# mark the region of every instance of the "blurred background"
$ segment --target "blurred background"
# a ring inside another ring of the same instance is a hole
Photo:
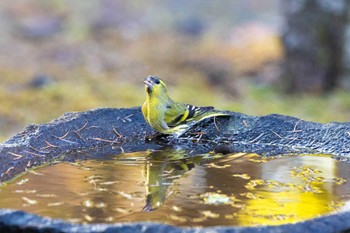
[[[285,114],[316,122],[348,121],[350,116],[349,71],[350,30],[347,30],[349,6],[348,0],[329,1],[315,0],[302,1],[296,0],[232,0],[228,1],[194,0],[152,0],[148,1],[136,0],[123,1],[115,0],[16,0],[0,2],[0,141],[4,141],[30,123],[45,123],[69,111],[82,111],[98,107],[130,107],[143,105],[145,97],[143,79],[150,74],[161,76],[168,84],[170,94],[175,100],[198,105],[212,105],[219,109],[237,111],[252,115],[263,115],[273,113]]]

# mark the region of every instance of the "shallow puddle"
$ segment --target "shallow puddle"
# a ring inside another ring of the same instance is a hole
[[[326,156],[284,156],[272,158],[266,158],[253,154],[233,154],[224,156],[204,155],[188,158],[185,151],[155,151],[123,154],[109,157],[109,159],[79,161],[75,163],[59,163],[37,169],[0,188],[0,207],[18,209],[45,216],[64,219],[73,222],[86,222],[90,223],[113,222],[153,221],[175,225],[192,226],[236,225],[241,226],[264,225],[276,225],[295,222],[348,209],[350,196],[350,186],[347,181],[350,177],[350,164],[338,161]]]

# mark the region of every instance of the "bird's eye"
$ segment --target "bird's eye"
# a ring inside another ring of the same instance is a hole
[[[157,84],[160,84],[160,81],[159,80],[155,80],[156,85]]]

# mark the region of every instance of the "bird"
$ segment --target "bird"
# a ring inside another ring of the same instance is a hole
[[[194,105],[176,102],[170,98],[165,82],[160,77],[150,75],[142,82],[145,84],[146,100],[142,107],[142,112],[146,122],[155,130],[162,134],[169,134],[177,138],[183,134],[193,125],[207,118],[218,116],[224,116],[229,115],[227,112],[215,110],[213,106],[202,107],[194,106]]]

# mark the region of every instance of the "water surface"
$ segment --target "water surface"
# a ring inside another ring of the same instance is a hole
[[[266,225],[277,225],[285,223],[292,223],[346,209],[350,198],[350,187],[347,181],[350,177],[350,164],[337,161],[327,156],[285,156],[266,158],[253,154],[238,153],[224,156],[200,155],[191,158],[183,151],[156,151],[123,154],[109,157],[109,159],[80,161],[73,163],[59,163],[36,169],[0,189],[0,207],[18,209],[45,216],[64,219],[72,222],[89,223],[147,221],[153,221],[175,225],[192,226],[236,225],[241,226]]]

